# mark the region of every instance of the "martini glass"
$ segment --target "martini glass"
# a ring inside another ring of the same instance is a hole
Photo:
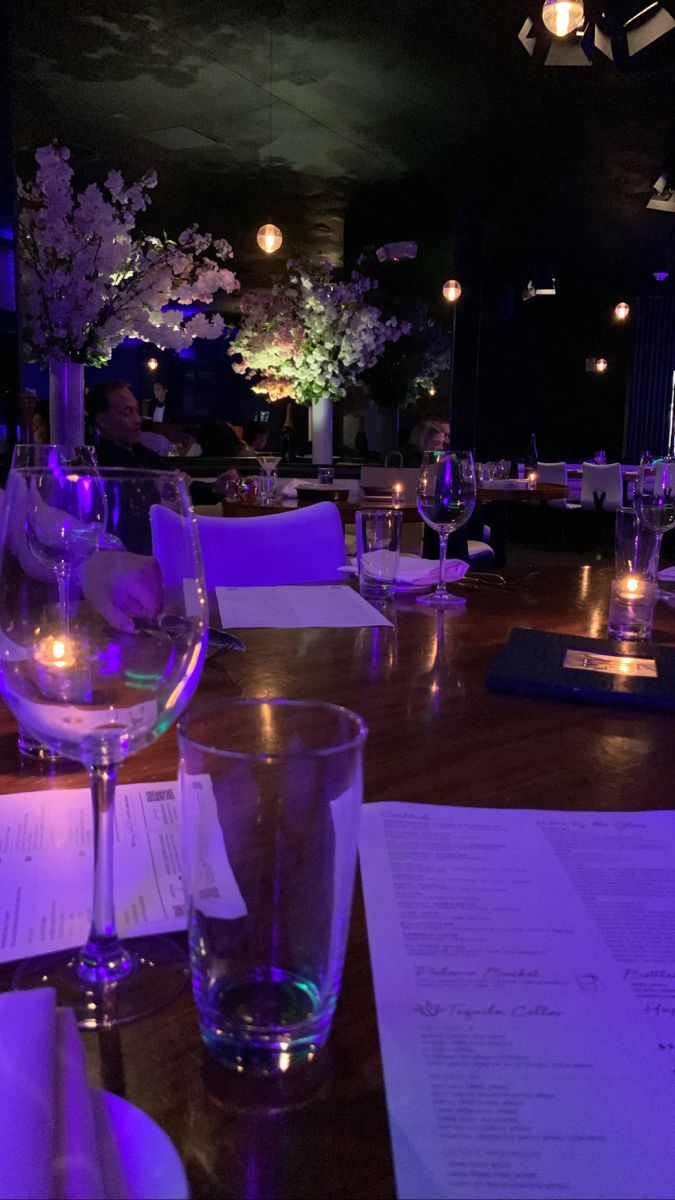
[[[0,691],[22,726],[57,753],[81,762],[89,772],[94,813],[93,838],[94,884],[89,935],[83,948],[26,960],[15,972],[14,987],[55,986],[59,1003],[73,1008],[81,1028],[100,1028],[125,1023],[156,1010],[174,997],[186,982],[186,963],[178,945],[167,939],[145,937],[124,945],[117,934],[113,890],[114,801],[117,771],[126,758],[164,733],[185,708],[199,680],[205,645],[205,600],[200,552],[185,477],[176,473],[72,467],[60,469],[21,469],[13,472],[14,488],[23,490],[31,519],[15,520],[15,506],[5,504],[0,532]],[[51,556],[65,530],[74,549],[67,627],[64,623]],[[166,580],[153,553],[160,508],[169,508],[180,516],[172,539],[172,578]]]
[[[263,473],[263,486],[261,490],[262,504],[271,504],[273,498],[274,484],[276,469],[281,460],[281,455],[265,453],[258,453],[256,456],[258,462]]]

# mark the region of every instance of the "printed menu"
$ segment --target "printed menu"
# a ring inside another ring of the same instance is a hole
[[[55,790],[0,796],[0,963],[83,944],[89,931],[93,872],[93,836],[90,791],[86,789]],[[180,864],[180,820],[177,783],[173,782],[118,785],[115,806],[114,879],[118,930],[122,936],[162,933],[185,928],[186,911]]]
[[[398,1192],[402,1200],[564,1197],[599,1200],[673,1197],[675,1161],[671,1132],[675,1093],[675,813],[572,813],[452,808],[390,802],[365,806],[362,817],[360,857]]]

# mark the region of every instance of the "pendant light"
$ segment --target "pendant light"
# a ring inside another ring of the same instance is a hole
[[[456,302],[461,295],[462,289],[460,284],[456,279],[452,279],[445,282],[442,289],[444,298],[451,304]]]
[[[542,20],[547,30],[555,37],[564,38],[577,29],[584,23],[585,17],[584,7],[580,0],[544,0],[542,11]]]
[[[617,320],[622,321],[626,320],[630,312],[630,307],[626,302],[622,301],[615,306],[614,313]]]
[[[273,75],[273,19],[271,15],[269,31],[269,65],[268,98],[269,103],[268,114],[268,126],[269,134],[267,164],[268,198],[268,212],[271,208],[271,164],[273,135],[272,130],[272,115],[273,95],[272,91]],[[261,250],[268,254],[274,253],[281,247],[283,240],[282,232],[277,225],[270,223],[265,223],[258,229],[256,237],[257,243]]]

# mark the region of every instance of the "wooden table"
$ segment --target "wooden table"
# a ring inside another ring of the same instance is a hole
[[[217,705],[225,694],[327,698],[362,713],[370,729],[366,758],[366,798],[487,806],[609,810],[672,807],[672,715],[488,694],[483,685],[488,666],[513,625],[604,635],[610,582],[609,565],[576,569],[548,568],[500,589],[480,583],[466,588],[467,609],[440,614],[417,604],[414,596],[398,597],[392,607],[394,627],[356,630],[244,631],[247,652],[221,656],[220,667],[208,666],[199,692]],[[84,1034],[91,1078],[123,1093],[158,1120],[174,1140],[186,1164],[194,1198],[392,1198],[394,1185],[362,900],[358,885],[344,981],[330,1048],[323,1063],[320,1090],[302,1106],[276,1112],[239,1112],[223,1100],[223,1072],[203,1057],[190,994],[148,1020],[108,1034]],[[0,714],[3,791],[83,784],[81,774],[42,780],[17,763],[15,723],[5,709]],[[149,781],[176,777],[175,736],[172,732],[124,766],[124,779]],[[656,609],[656,641],[675,642],[675,612],[662,603]]]

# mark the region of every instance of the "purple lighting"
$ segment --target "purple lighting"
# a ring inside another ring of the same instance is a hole
[[[658,282],[662,282],[666,280],[669,276],[668,272],[661,271],[657,271],[652,273],[654,279]]]

